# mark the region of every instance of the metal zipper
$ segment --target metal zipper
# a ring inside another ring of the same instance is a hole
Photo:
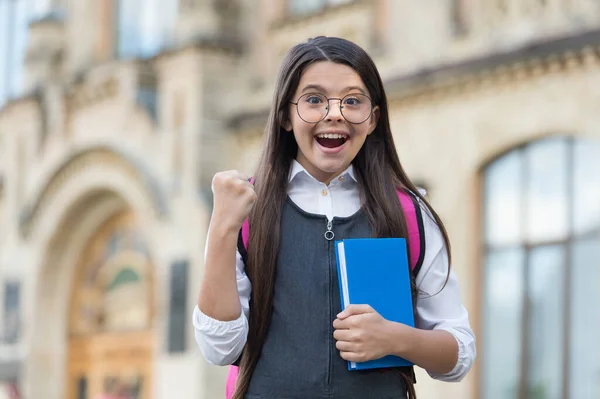
[[[330,220],[328,220],[327,225],[327,230],[324,234],[325,239],[329,241],[333,240],[334,236],[335,236],[332,230],[332,221]]]
[[[328,262],[329,288],[328,296],[329,298],[329,317],[331,321],[333,317],[333,311],[332,313],[333,305],[333,291],[334,287],[333,280],[332,267],[330,254],[332,249],[332,241],[334,237],[334,234],[332,230],[332,220],[328,220],[327,225],[327,230],[324,235],[328,242],[327,247],[328,247],[327,256],[329,260]],[[328,392],[331,387],[331,383],[332,365],[334,353],[333,348],[333,330],[330,322],[329,331],[329,336],[328,343],[329,341],[328,356],[328,365],[326,383],[326,391]]]

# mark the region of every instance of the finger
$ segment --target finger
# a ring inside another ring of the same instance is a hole
[[[350,321],[347,319],[336,319],[333,321],[333,325],[334,329],[339,330],[346,330],[350,328],[351,326]]]
[[[337,315],[337,318],[342,320],[348,317],[353,315],[357,315],[367,313],[371,313],[375,312],[373,308],[371,306],[363,304],[359,304],[361,305],[350,305],[344,310]]]
[[[353,334],[351,330],[345,329],[341,329],[339,330],[335,330],[333,334],[334,339],[338,340],[339,341],[345,341],[349,342],[352,341]]]
[[[352,342],[341,341],[337,341],[336,344],[336,348],[341,352],[353,352],[353,351],[355,348],[355,344],[351,343]]]
[[[252,177],[250,174],[240,172],[236,172],[236,177],[237,177],[242,180],[249,183],[249,184],[253,184],[251,183]]]
[[[343,320],[339,319],[335,319],[332,325],[334,329],[347,329],[348,327],[347,323]]]
[[[362,357],[355,353],[350,351],[340,351],[340,356],[345,360],[353,362],[361,362]]]
[[[254,185],[252,183],[247,180],[243,180],[242,184],[246,187],[251,188],[253,191],[254,189]]]

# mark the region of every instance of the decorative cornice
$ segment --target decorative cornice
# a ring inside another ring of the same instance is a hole
[[[470,93],[489,87],[519,82],[549,74],[567,72],[595,65],[600,62],[600,30],[595,30],[574,36],[537,42],[509,52],[492,54],[488,56],[422,70],[416,73],[390,79],[386,81],[386,91],[390,100],[402,103],[419,103],[433,101],[452,96]]]
[[[262,125],[264,126],[268,118],[269,113],[269,109],[265,108],[254,111],[243,112],[236,115],[229,119],[227,123],[228,127],[235,130],[239,130],[245,127],[252,127]]]
[[[79,82],[68,88],[67,99],[68,109],[72,112],[76,110],[107,99],[116,97],[119,87],[119,83],[116,76],[111,76],[100,83]]]
[[[142,185],[148,194],[157,216],[162,218],[168,214],[168,200],[158,181],[146,167],[143,162],[115,147],[107,145],[77,152],[71,155],[56,168],[29,204],[24,207],[19,216],[20,228],[23,237],[27,237],[35,224],[38,216],[47,209],[49,201],[69,178],[80,171],[91,165],[104,164],[116,164],[125,172],[135,177]]]
[[[221,35],[214,37],[207,37],[203,35],[194,37],[181,43],[167,47],[162,51],[148,60],[154,60],[154,61],[169,57],[183,52],[187,50],[205,50],[221,52],[227,54],[236,56],[241,54],[243,52],[244,46],[240,40],[234,37],[228,37]]]

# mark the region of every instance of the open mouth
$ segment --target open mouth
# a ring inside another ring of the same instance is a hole
[[[348,135],[343,134],[331,133],[324,134],[318,134],[316,137],[317,142],[322,146],[326,148],[336,148],[341,146],[348,140]]]

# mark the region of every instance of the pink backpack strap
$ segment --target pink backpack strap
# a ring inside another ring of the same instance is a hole
[[[246,218],[243,223],[241,233],[243,243],[243,247],[247,250],[248,246],[249,236],[249,220],[250,219]],[[249,181],[252,185],[254,182],[254,177],[251,177]]]
[[[229,369],[226,382],[226,399],[231,399],[233,396],[235,392],[238,374],[239,372],[239,367],[235,366],[230,366]]]
[[[410,251],[410,261],[414,276],[418,273],[422,264],[425,250],[424,229],[421,208],[417,199],[415,196],[399,189],[397,192],[406,220],[408,232],[408,244]]]
[[[249,235],[249,222],[248,218],[246,218],[243,223],[241,231],[241,235],[244,249],[246,249],[246,251],[248,247]]]

